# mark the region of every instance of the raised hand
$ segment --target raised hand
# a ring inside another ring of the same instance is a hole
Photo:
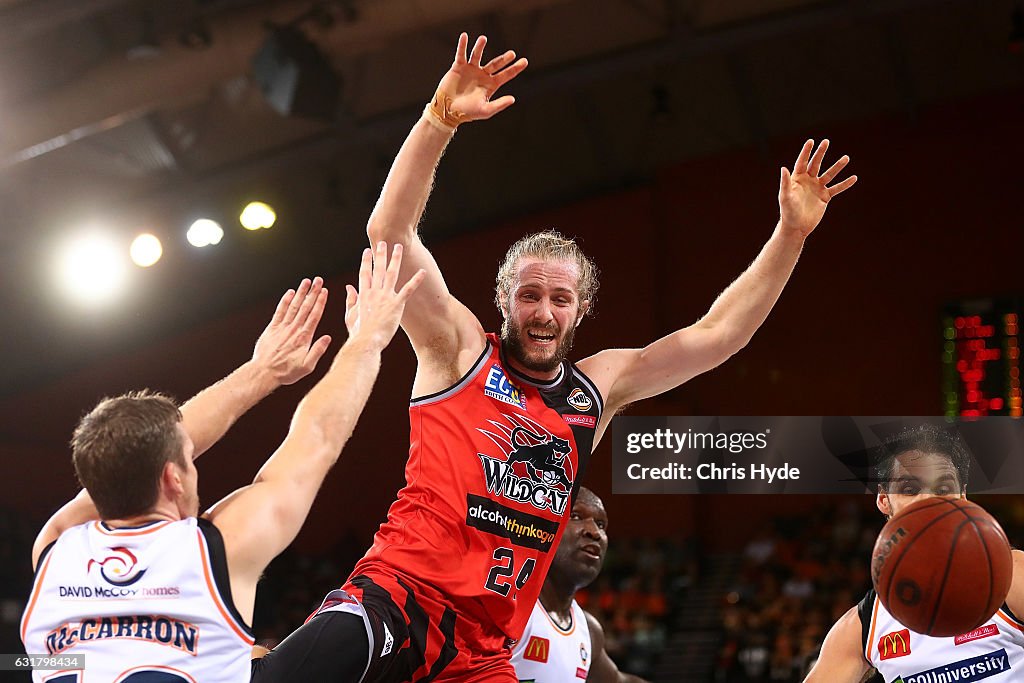
[[[510,50],[482,65],[483,52],[487,41],[486,36],[479,36],[467,58],[468,34],[462,33],[459,39],[454,62],[439,84],[432,107],[436,115],[447,124],[452,127],[466,121],[487,119],[512,105],[516,100],[509,94],[494,100],[491,99],[501,87],[519,75],[529,65],[525,58],[516,59],[515,51]]]
[[[851,176],[834,185],[828,186],[849,162],[849,157],[844,155],[827,170],[819,176],[824,155],[829,145],[828,139],[822,141],[817,150],[811,155],[814,144],[813,140],[809,140],[804,144],[798,157],[792,173],[785,166],[781,170],[779,201],[782,227],[798,231],[804,238],[813,231],[820,221],[830,200],[855,184],[858,176]]]
[[[303,279],[296,291],[288,290],[282,297],[269,324],[257,340],[253,355],[253,362],[267,368],[276,381],[284,385],[291,384],[310,374],[327,349],[332,337],[325,335],[313,342],[313,336],[323,314],[329,291],[323,287],[323,278],[317,277],[312,280]]]
[[[395,289],[401,267],[403,248],[401,244],[394,244],[389,263],[386,242],[377,242],[375,252],[368,248],[364,249],[359,274],[359,291],[351,285],[347,285],[345,322],[351,338],[366,339],[382,348],[389,343],[398,329],[406,303],[411,295],[424,279],[426,273],[422,268],[408,280],[400,290]]]

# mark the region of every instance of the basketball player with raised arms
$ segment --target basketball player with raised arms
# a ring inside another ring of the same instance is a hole
[[[1011,587],[1005,603],[983,626],[969,633],[948,637],[925,636],[910,630],[895,619],[881,603],[874,590],[870,590],[862,601],[843,615],[827,634],[817,661],[805,680],[811,683],[857,683],[869,679],[877,669],[887,683],[958,683],[987,680],[997,683],[1023,680],[1024,670],[1024,552],[1013,550],[1013,573]],[[939,427],[924,425],[904,430],[885,441],[877,461],[876,475],[880,485],[875,503],[882,514],[889,519],[917,501],[931,497],[966,498],[970,458],[960,438]]]
[[[605,637],[603,627],[595,617],[582,609],[575,599],[576,592],[592,583],[601,571],[608,544],[608,516],[601,499],[589,489],[581,486],[547,576],[524,632],[513,650],[512,663],[520,683],[561,683],[569,681],[588,681],[592,683],[644,683],[643,679],[620,671],[605,649]]]
[[[396,332],[404,304],[423,276],[414,276],[396,293],[402,247],[397,245],[389,267],[383,243],[375,253],[377,267],[372,274],[370,249],[364,254],[357,291],[349,286],[345,319],[350,335],[327,372],[299,403],[286,438],[249,484],[228,495],[200,517],[195,458],[216,442],[239,416],[279,385],[292,383],[309,374],[328,347],[330,336],[312,339],[328,298],[321,279],[304,280],[297,292],[286,293],[256,345],[252,361],[178,408],[172,400],[148,390],[102,400],[77,426],[72,442],[74,469],[85,489],[47,522],[33,547],[32,560],[37,575],[21,624],[21,638],[28,654],[85,655],[85,671],[34,672],[35,680],[51,683],[228,682],[249,681],[253,637],[250,629],[257,581],[269,562],[295,538],[322,482],[351,434],[378,374],[381,352]]]
[[[591,310],[597,288],[596,268],[573,241],[550,231],[529,235],[512,246],[497,276],[496,302],[504,319],[500,334],[486,332],[474,313],[456,299],[417,232],[441,156],[458,126],[494,116],[514,103],[512,96],[492,97],[528,65],[510,51],[483,63],[486,38],[480,37],[467,55],[468,36],[459,37],[455,60],[397,155],[367,226],[368,238],[403,244],[406,248],[401,281],[423,268],[428,274],[404,311],[402,324],[418,360],[410,408],[411,435],[406,481],[371,547],[342,589],[332,594],[311,619],[264,660],[280,679],[327,681],[517,681],[509,660],[510,644],[519,639],[537,599],[587,461],[615,413],[632,402],[663,393],[720,364],[744,347],[766,318],[792,273],[805,241],[821,219],[830,200],[854,184],[855,175],[829,187],[849,160],[845,157],[819,176],[827,142],[814,151],[810,139],[802,148],[792,173],[782,168],[779,195],[781,218],[754,263],[719,296],[703,319],[642,348],[606,350],[574,364],[566,360],[577,327]],[[344,645],[368,642],[368,650]]]

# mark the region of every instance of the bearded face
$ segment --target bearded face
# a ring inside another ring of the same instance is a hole
[[[519,261],[517,275],[505,304],[505,318],[502,328],[502,337],[508,356],[521,369],[534,373],[551,374],[556,371],[571,349],[576,328],[585,310],[586,303],[579,300],[576,288],[579,276],[578,265],[568,261],[552,261],[529,257]]]

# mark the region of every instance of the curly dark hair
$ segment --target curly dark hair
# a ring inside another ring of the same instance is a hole
[[[900,455],[913,450],[941,455],[948,458],[957,472],[961,492],[965,491],[968,483],[970,464],[970,454],[958,430],[953,425],[947,428],[933,424],[922,424],[904,429],[885,439],[882,445],[878,448],[875,461],[875,473],[881,489],[887,490],[892,479],[895,459]]]

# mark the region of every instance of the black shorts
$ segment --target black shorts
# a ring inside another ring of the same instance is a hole
[[[382,576],[356,576],[341,590],[332,591],[309,620],[263,658],[253,662],[252,683],[284,682],[377,683],[440,683],[444,681],[510,683],[518,681],[509,660],[510,651],[500,634],[492,634],[480,624],[462,617],[436,591],[405,578]],[[480,636],[487,632],[483,648]]]

